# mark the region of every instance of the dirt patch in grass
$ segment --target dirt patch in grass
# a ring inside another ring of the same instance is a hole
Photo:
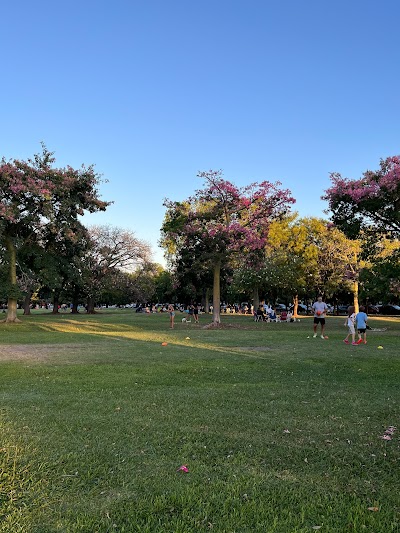
[[[82,353],[83,346],[80,344],[39,344],[35,345],[23,344],[16,344],[14,345],[0,345],[0,361],[38,361],[36,362],[47,361],[62,358],[65,363],[69,356],[75,356]],[[98,349],[98,345],[92,344],[94,345],[85,345],[84,350],[94,350]]]

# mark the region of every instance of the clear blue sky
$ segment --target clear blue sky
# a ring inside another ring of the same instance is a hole
[[[319,197],[329,185],[329,172],[337,171],[348,177],[359,177],[365,170],[378,168],[380,158],[400,154],[400,55],[399,32],[400,4],[398,0],[273,1],[265,0],[113,0],[28,1],[5,2],[1,9],[0,156],[26,158],[40,151],[40,140],[55,152],[58,166],[92,164],[109,182],[101,186],[102,198],[115,201],[106,213],[84,217],[84,224],[110,224],[135,231],[137,236],[150,242],[155,252],[155,260],[161,262],[162,252],[156,248],[164,213],[163,198],[185,199],[203,184],[196,176],[198,170],[223,169],[225,177],[239,185],[261,180],[280,181],[297,199],[296,209],[302,215],[322,216],[326,205]]]

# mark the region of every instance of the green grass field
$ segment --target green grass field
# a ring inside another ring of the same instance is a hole
[[[389,327],[385,332],[369,332],[368,345],[346,346],[342,341],[346,333],[343,317],[327,319],[326,340],[312,338],[312,318],[303,318],[300,323],[276,324],[254,323],[251,317],[223,316],[224,329],[203,329],[210,318],[202,315],[200,326],[180,323],[179,312],[175,330],[170,330],[167,314],[147,316],[116,310],[92,316],[38,314],[23,318],[20,325],[0,324],[0,531],[13,533],[98,532],[182,533],[208,531],[232,533],[259,532],[400,532],[399,460],[400,456],[400,320],[371,318],[371,327]],[[390,441],[382,438],[388,426],[398,426]],[[185,464],[189,472],[177,470]]]

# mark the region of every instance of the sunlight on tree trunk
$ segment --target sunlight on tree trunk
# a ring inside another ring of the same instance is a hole
[[[353,299],[353,304],[355,308],[355,313],[358,313],[359,311],[359,297],[358,299],[359,293],[359,285],[358,281],[354,281],[352,285]]]
[[[298,318],[298,303],[299,303],[298,299],[298,295],[296,294],[293,298],[293,303],[294,307],[293,310],[293,316],[294,318]]]
[[[218,324],[220,323],[220,277],[221,263],[221,259],[218,259],[214,266],[213,289],[213,323]]]
[[[8,298],[8,303],[7,318],[3,321],[6,322],[20,322],[20,321],[17,317],[17,300],[12,298]]]

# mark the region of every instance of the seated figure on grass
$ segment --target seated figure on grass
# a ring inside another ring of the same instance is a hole
[[[275,309],[271,309],[269,313],[268,312],[268,317],[269,321],[273,322],[277,322],[278,318],[277,319],[276,311]]]
[[[259,306],[259,307],[255,313],[254,312],[254,317],[256,321],[266,321],[267,319],[266,314],[265,314],[262,306]]]

